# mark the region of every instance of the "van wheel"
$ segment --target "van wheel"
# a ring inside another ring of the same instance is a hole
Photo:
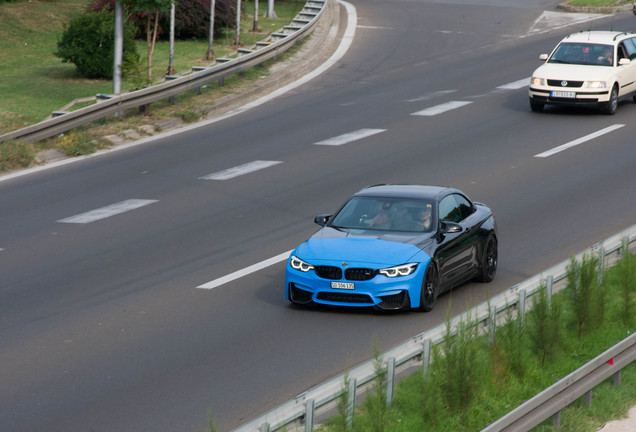
[[[605,104],[603,108],[603,112],[608,115],[614,115],[616,112],[617,107],[618,103],[618,91],[616,85],[613,87],[611,92],[609,101]]]
[[[543,109],[545,104],[540,102],[537,102],[531,99],[530,100],[530,106],[532,111],[535,112],[541,112]]]

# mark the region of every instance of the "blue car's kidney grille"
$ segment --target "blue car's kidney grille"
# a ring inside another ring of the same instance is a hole
[[[377,270],[365,268],[351,268],[345,270],[345,279],[349,280],[358,281],[364,281],[372,279],[377,274]]]
[[[363,294],[344,293],[326,292],[320,292],[317,297],[320,300],[339,303],[364,304],[374,304],[370,296]]]
[[[331,279],[342,279],[342,269],[338,267],[328,266],[316,266],[315,271],[316,275],[322,278]]]

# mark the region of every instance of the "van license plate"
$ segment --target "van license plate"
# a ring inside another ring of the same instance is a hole
[[[576,93],[575,92],[563,91],[551,91],[551,97],[566,98],[574,98],[576,97]]]

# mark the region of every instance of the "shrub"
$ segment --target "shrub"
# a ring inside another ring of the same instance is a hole
[[[0,171],[4,171],[19,168],[29,167],[33,161],[36,152],[33,144],[21,142],[19,141],[9,140],[4,142],[0,143]]]
[[[579,336],[593,328],[597,323],[598,314],[594,314],[592,307],[592,300],[598,300],[596,293],[600,290],[598,284],[597,260],[593,257],[585,254],[580,263],[573,257],[572,257],[567,269],[567,278],[568,282],[567,287],[571,294],[570,298],[572,302],[572,323],[578,330]]]
[[[618,283],[621,289],[622,299],[620,313],[621,319],[624,325],[629,326],[631,325],[633,319],[634,305],[634,295],[636,295],[636,271],[634,267],[633,255],[630,252],[627,244],[623,244],[621,252],[621,258],[616,264]]]
[[[528,313],[528,324],[527,333],[532,346],[532,351],[538,355],[542,366],[543,366],[546,360],[553,357],[556,353],[560,341],[561,333],[559,322],[561,311],[560,305],[556,298],[549,298],[545,284],[543,282],[536,293],[536,298],[531,309]]]
[[[471,317],[463,318],[456,327],[456,333],[453,333],[451,325],[450,308],[446,318],[446,329],[441,346],[441,353],[435,352],[434,364],[443,364],[445,379],[442,384],[441,393],[448,409],[454,412],[461,412],[471,401],[478,388],[478,372],[475,366],[474,361],[479,350],[476,342],[478,329]]]
[[[175,39],[200,38],[207,38],[209,34],[209,22],[210,0],[177,0],[175,7]],[[235,28],[236,17],[235,12],[235,0],[215,0],[214,30],[216,35],[224,28]],[[130,16],[136,24],[136,37],[145,37],[145,14],[134,13]],[[104,9],[114,10],[115,0],[94,0],[88,9],[92,11],[100,11]],[[159,39],[165,39],[169,38],[169,14],[161,14],[159,22]],[[124,2],[125,7],[129,7],[132,3]]]
[[[56,140],[56,147],[63,153],[69,156],[79,156],[94,153],[96,150],[96,146],[89,135],[84,133],[71,131],[71,132],[62,136]]]
[[[102,78],[111,79],[113,75],[114,51],[114,14],[106,10],[86,13],[75,17],[67,24],[57,43],[57,50],[54,54],[65,62],[73,63],[81,75],[88,78]],[[127,21],[124,26],[123,54],[124,62],[135,62],[139,59],[133,39],[135,27]]]

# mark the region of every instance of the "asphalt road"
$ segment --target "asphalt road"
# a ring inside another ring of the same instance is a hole
[[[370,358],[375,345],[381,352],[441,322],[449,306],[456,312],[510,286],[635,223],[636,148],[634,144],[636,104],[623,102],[614,117],[587,110],[547,108],[542,114],[530,113],[524,81],[539,63],[538,54],[549,51],[566,33],[591,28],[633,29],[636,21],[629,13],[558,28],[541,21],[543,10],[555,11],[556,1],[453,0],[449,1],[353,0],[357,13],[355,39],[344,57],[327,72],[281,97],[239,115],[140,145],[0,182],[0,431],[206,431],[208,409],[220,430],[232,429],[332,376]],[[500,229],[500,268],[493,284],[468,284],[441,298],[434,312],[393,314],[327,309],[307,310],[290,306],[283,295],[283,261],[211,289],[196,288],[290,250],[315,230],[314,215],[335,210],[349,194],[370,183],[448,184],[493,207]],[[371,128],[375,134],[337,146],[315,145],[324,140]],[[213,176],[255,161],[268,161],[267,167],[223,180]],[[545,158],[536,155],[578,140],[582,143]]]

